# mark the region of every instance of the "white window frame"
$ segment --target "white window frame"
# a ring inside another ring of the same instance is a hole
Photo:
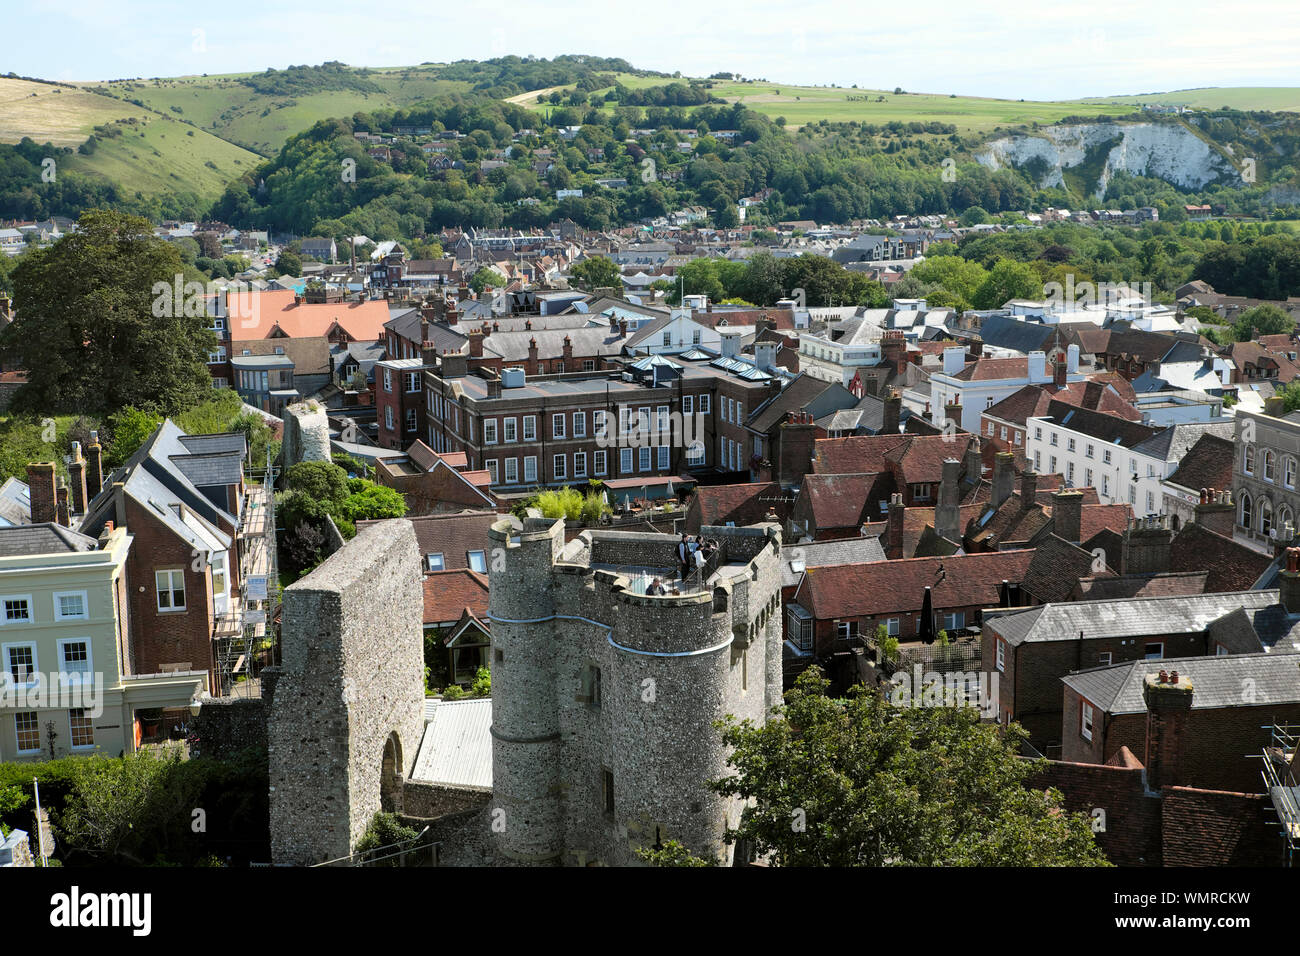
[[[620,474],[629,474],[633,473],[633,448],[620,448]]]
[[[52,594],[53,617],[55,621],[76,620],[85,620],[89,619],[88,592],[84,590],[79,591],[57,591]],[[73,615],[64,614],[61,609],[60,598],[73,596],[81,598],[81,613]]]
[[[10,594],[8,595],[0,595],[0,626],[9,626],[17,624],[29,624],[35,621],[32,594]],[[9,620],[6,604],[8,601],[21,601],[26,602],[26,618]]]
[[[39,711],[26,711],[15,713],[13,717],[14,724],[16,752],[21,755],[37,754],[41,752],[40,737],[40,716]],[[19,742],[21,738],[19,734],[18,721],[20,717],[28,717],[33,715],[36,721],[37,745],[35,748],[22,748]]]
[[[553,413],[552,418],[552,438],[556,440],[566,439],[566,417],[564,413]]]
[[[537,482],[537,456],[525,456],[523,460],[524,464],[524,483],[533,483]]]
[[[405,417],[405,428],[406,432],[414,432],[418,430],[418,408],[411,407],[406,410]]]
[[[895,617],[886,619],[886,631],[889,636],[899,636],[900,628],[900,618]]]
[[[694,403],[692,395],[684,395],[682,398],[682,411],[684,416],[694,414]]]
[[[669,446],[660,444],[657,448],[657,470],[664,470],[670,468],[670,463]]]
[[[78,683],[91,680],[93,672],[93,644],[91,638],[87,637],[63,638],[57,640],[59,674],[69,681]],[[74,671],[67,669],[65,650],[69,645],[82,644],[85,648],[86,658],[84,668]]]
[[[586,414],[582,411],[573,412],[572,433],[573,438],[586,438]]]
[[[638,470],[641,472],[646,472],[651,470],[651,447],[642,445],[638,449]]]
[[[467,565],[471,571],[484,574],[487,573],[486,550],[472,550],[466,552],[467,560]]]
[[[598,450],[594,452],[593,465],[593,474],[598,477],[606,475],[608,466],[607,459],[607,452],[604,450]]]
[[[522,420],[522,440],[526,442],[536,440],[536,415],[525,415]]]
[[[586,452],[575,452],[573,464],[573,478],[587,478],[587,457]]]
[[[1089,741],[1093,740],[1093,731],[1094,709],[1090,703],[1081,699],[1080,731],[1083,738]]]
[[[711,411],[711,395],[708,393],[702,393],[699,397],[699,412],[702,414],[709,414]]]
[[[161,613],[169,613],[188,610],[188,605],[185,591],[184,568],[179,569],[160,569],[155,571],[155,600],[156,610]],[[174,585],[176,575],[179,575],[182,604],[178,606],[173,603],[170,607],[162,607],[161,596],[165,591],[169,596],[169,601],[174,601],[174,593],[177,589]],[[167,576],[167,584],[164,588],[161,584],[163,575]]]
[[[69,741],[70,749],[74,751],[87,751],[94,750],[96,746],[94,739],[94,727],[93,718],[87,714],[86,708],[73,708],[68,710],[69,730]],[[75,743],[77,730],[74,724],[74,719],[84,720],[86,724],[85,730],[89,732],[90,738],[89,743]],[[80,712],[80,717],[74,717],[78,712]]]
[[[0,646],[0,662],[3,666],[3,671],[6,681],[12,679],[12,686],[19,687],[30,687],[36,685],[40,671],[39,666],[39,649],[35,641],[25,641],[21,642],[12,642]],[[16,648],[28,648],[31,652],[31,671],[28,680],[21,682],[12,676],[12,664],[10,656],[11,651]]]
[[[512,457],[505,459],[504,476],[504,483],[508,485],[519,484],[518,458]]]
[[[497,421],[494,419],[484,418],[483,423],[484,445],[490,445],[497,444]]]
[[[491,485],[497,485],[499,482],[498,463],[498,459],[488,459],[484,461],[485,469],[489,472]]]
[[[446,570],[445,557],[443,552],[428,553],[425,557],[425,562],[426,570],[430,572],[436,572]]]
[[[996,664],[997,670],[1001,672],[1005,670],[1005,643],[1000,639],[995,639],[996,647]]]
[[[518,425],[516,417],[507,417],[502,420],[502,431],[501,433],[502,443],[515,443],[518,439]]]
[[[555,454],[553,457],[553,480],[567,480],[567,455],[563,454]]]

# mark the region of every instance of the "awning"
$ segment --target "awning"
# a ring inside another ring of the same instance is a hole
[[[696,484],[696,479],[686,476],[647,476],[643,478],[635,478],[606,479],[602,482],[606,487],[616,490],[631,490],[645,488],[667,486],[671,485],[675,482],[690,484]]]

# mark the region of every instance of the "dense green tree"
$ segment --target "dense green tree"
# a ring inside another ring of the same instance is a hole
[[[14,303],[19,318],[0,333],[0,355],[28,371],[28,379],[13,398],[15,410],[104,414],[130,405],[170,414],[195,404],[212,387],[206,357],[215,343],[201,299],[175,293],[184,272],[178,251],[154,237],[148,220],[99,209],[81,216],[78,229],[47,248],[28,253],[13,274]]]
[[[1036,300],[1044,297],[1043,284],[1038,274],[1030,264],[1007,259],[1000,259],[994,264],[974,295],[972,303],[976,309],[997,309],[1011,299],[1027,299]]]
[[[1107,865],[1085,815],[1064,810],[1059,792],[1036,790],[1026,784],[1044,762],[1022,759],[1016,752],[1026,734],[1017,724],[1005,729],[981,721],[977,708],[965,706],[897,707],[858,686],[845,700],[827,697],[828,683],[814,667],[800,675],[783,708],[763,726],[727,719],[724,732],[734,773],[711,784],[717,793],[750,801],[727,840],[746,839],[761,854],[780,866],[986,866]]]
[[[1237,341],[1250,341],[1260,335],[1291,333],[1295,328],[1295,323],[1288,312],[1273,303],[1266,303],[1243,311],[1234,325],[1233,334]]]
[[[608,287],[614,288],[617,292],[621,292],[621,271],[617,265],[606,256],[597,255],[577,262],[570,268],[570,274],[579,288],[589,291],[597,288]]]

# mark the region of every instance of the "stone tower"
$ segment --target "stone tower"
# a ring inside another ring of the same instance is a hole
[[[497,853],[519,864],[635,864],[635,849],[677,839],[694,852],[728,861],[731,849],[721,840],[727,824],[737,824],[741,806],[708,791],[707,782],[727,774],[725,749],[713,722],[729,714],[761,723],[781,700],[780,533],[775,523],[743,528],[705,527],[702,534],[719,542],[717,571],[704,588],[662,597],[637,593],[635,570],[674,580],[676,536],[589,530],[565,546],[562,521],[529,518],[519,534],[504,520],[493,527],[490,603],[493,689],[493,814]]]
[[[282,665],[269,712],[268,735],[272,853],[273,862],[305,865],[348,856],[378,810],[400,810],[403,782],[413,767],[424,727],[423,645],[421,563],[412,523],[398,518],[369,525],[311,573],[283,591]]]

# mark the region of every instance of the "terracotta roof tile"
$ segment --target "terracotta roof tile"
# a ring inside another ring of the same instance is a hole
[[[921,608],[925,586],[931,586],[934,609],[997,606],[1002,580],[1020,583],[1023,579],[1033,555],[1033,551],[1021,550],[941,557],[905,559],[862,564],[809,568],[796,597],[819,620],[916,612]]]

